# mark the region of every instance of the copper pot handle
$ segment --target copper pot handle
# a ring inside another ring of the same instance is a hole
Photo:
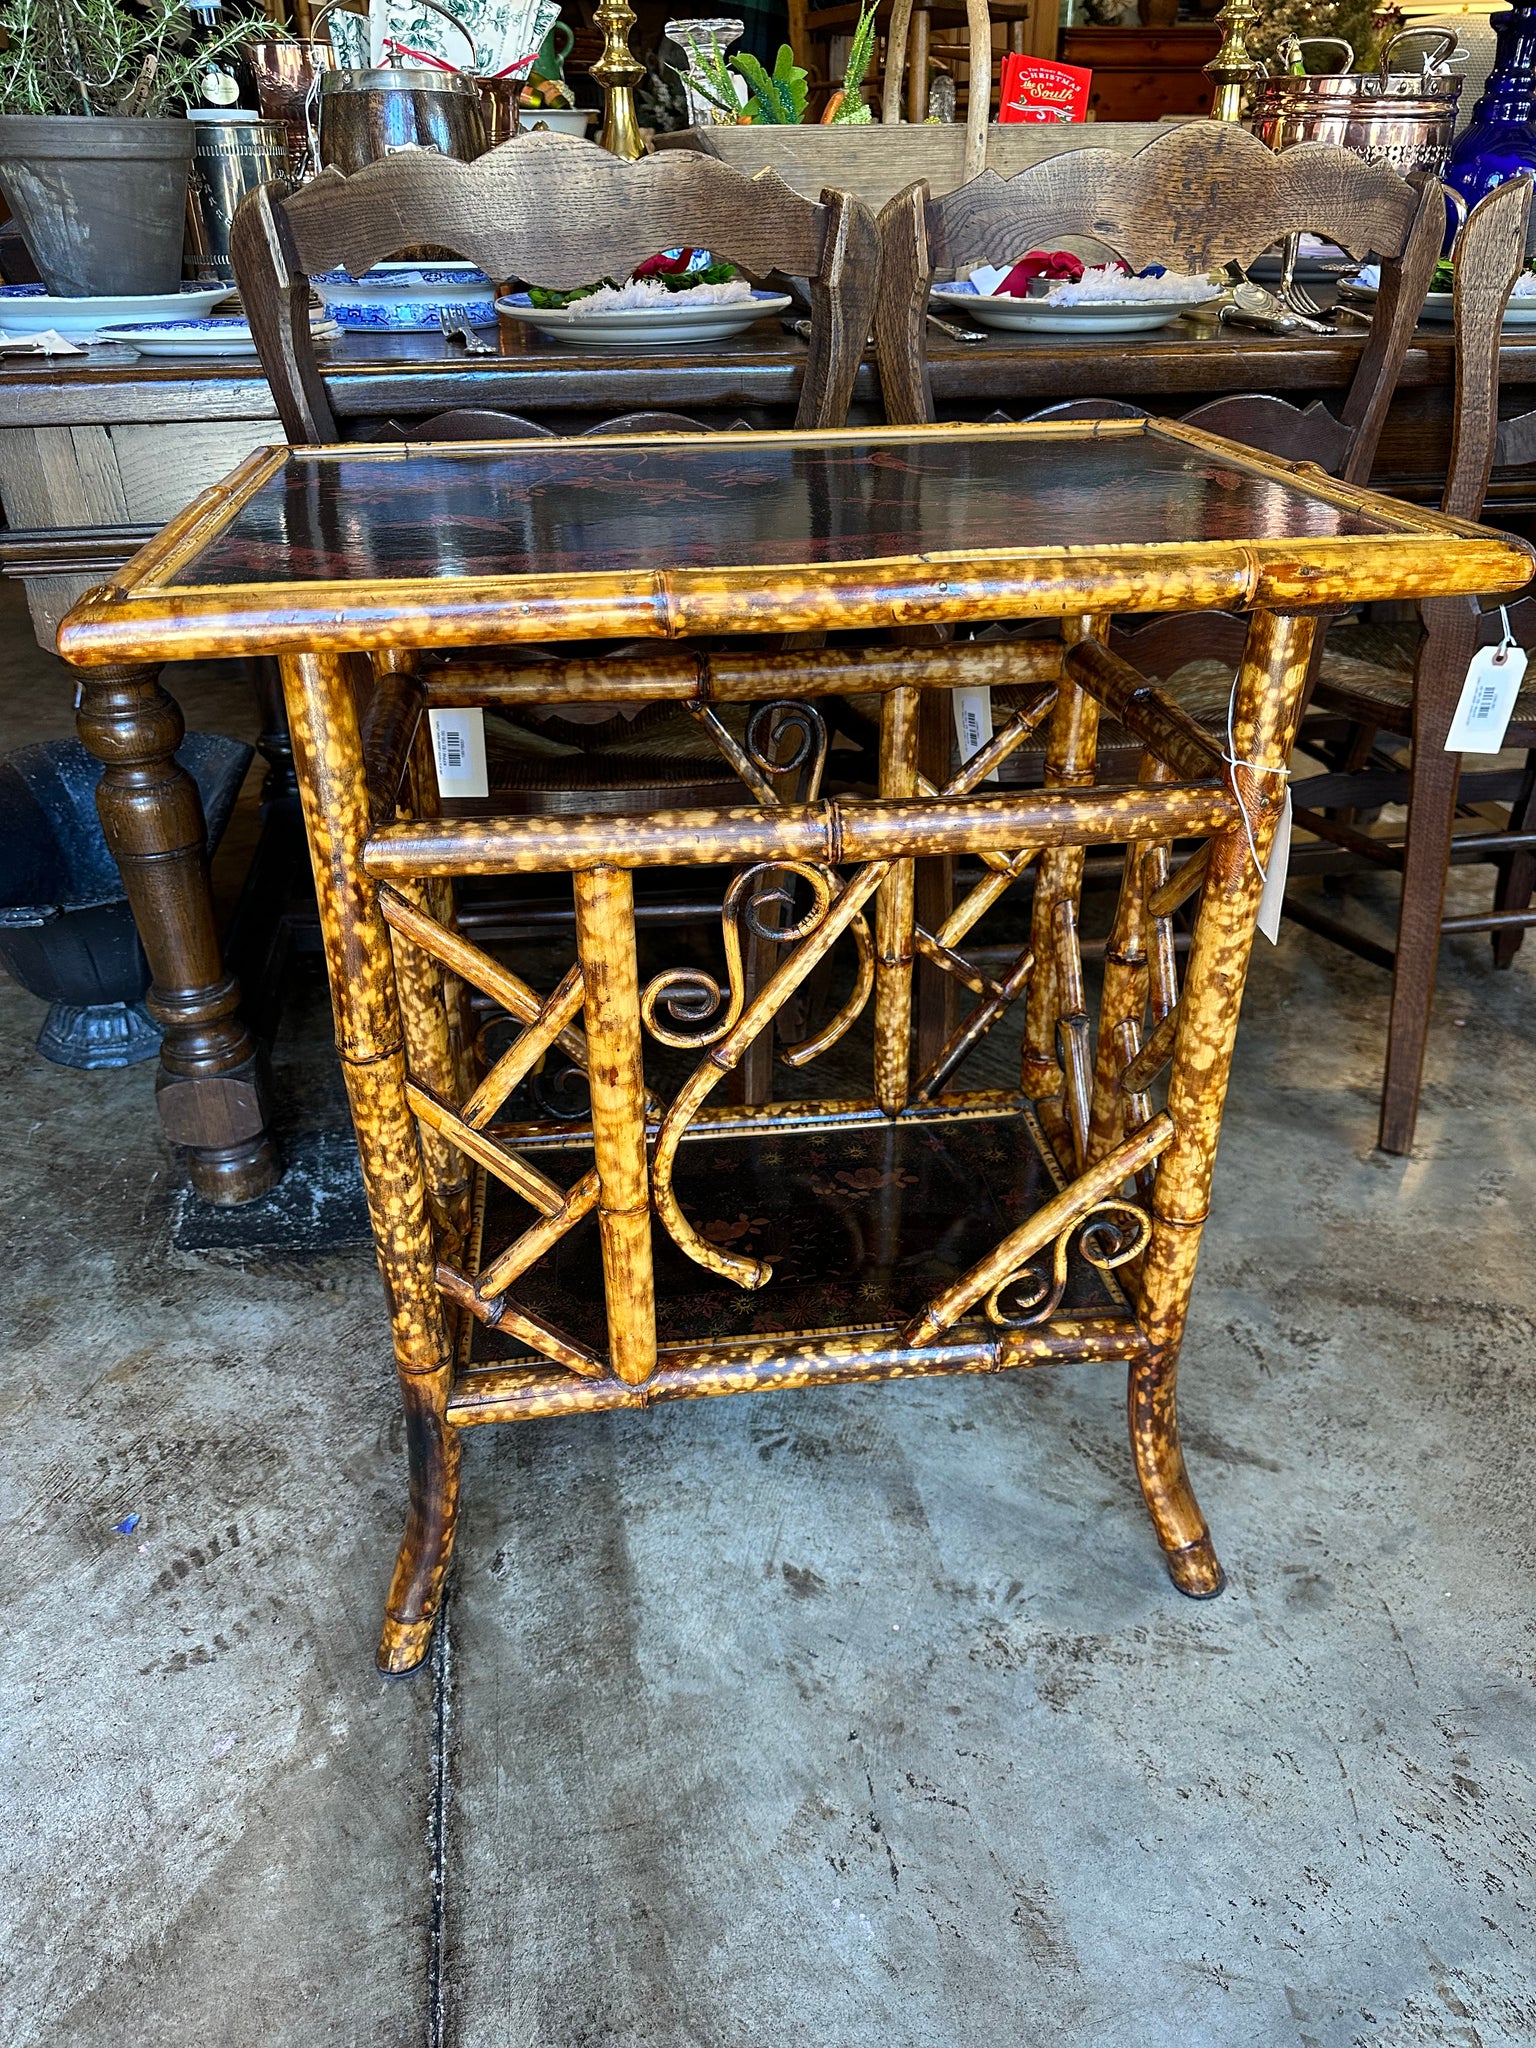
[[[1277,50],[1276,57],[1285,56],[1290,50],[1299,55],[1302,50],[1315,47],[1332,47],[1345,51],[1345,62],[1335,74],[1323,74],[1341,76],[1352,72],[1355,61],[1354,47],[1344,38],[1324,37],[1312,37],[1306,38],[1286,37]]]
[[[1384,90],[1389,73],[1389,59],[1392,51],[1400,42],[1431,37],[1436,39],[1437,48],[1425,54],[1421,64],[1420,78],[1425,79],[1442,75],[1444,68],[1456,55],[1461,54],[1458,33],[1453,29],[1427,25],[1416,28],[1406,28],[1393,35],[1384,46],[1377,67],[1378,78]]]

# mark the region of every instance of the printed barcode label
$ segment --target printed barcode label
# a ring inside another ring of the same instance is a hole
[[[444,798],[487,797],[489,793],[485,750],[483,713],[479,708],[429,711],[429,718],[439,793]]]
[[[1507,644],[1479,649],[1472,658],[1445,744],[1447,751],[1497,754],[1501,749],[1527,665],[1527,656],[1522,649]]]
[[[963,765],[994,737],[989,687],[959,688],[952,691],[953,710],[960,758]],[[994,783],[999,780],[998,771],[994,768],[983,780]]]

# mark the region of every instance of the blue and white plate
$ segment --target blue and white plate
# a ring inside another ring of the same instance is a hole
[[[169,357],[256,357],[258,350],[248,322],[240,316],[120,323],[101,329],[97,339],[125,344],[146,356]],[[311,329],[317,339],[328,338],[340,331],[334,323],[316,317]]]
[[[605,350],[648,349],[677,346],[696,346],[737,336],[759,319],[787,312],[793,303],[791,297],[754,289],[751,299],[690,305],[691,292],[679,292],[654,306],[583,314],[578,305],[557,309],[534,308],[526,292],[497,299],[498,310],[507,318],[528,324],[563,342]]]
[[[454,321],[474,327],[496,326],[495,289],[483,272],[465,261],[431,265],[392,262],[377,264],[356,280],[343,269],[312,277],[311,282],[328,315],[346,329],[366,329],[400,332],[440,332],[440,313],[446,311]]]
[[[150,321],[175,315],[190,318],[205,316],[234,290],[233,283],[219,282],[209,285],[187,286],[178,293],[79,298],[59,298],[48,295],[44,286],[31,284],[0,286],[0,329],[11,335],[26,335],[52,329],[75,341],[96,339],[105,325],[130,321]]]

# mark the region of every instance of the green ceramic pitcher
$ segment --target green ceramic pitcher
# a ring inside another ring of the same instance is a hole
[[[534,74],[547,80],[564,80],[563,66],[573,47],[575,34],[565,21],[556,19],[540,47],[531,69]],[[563,37],[563,47],[558,41]]]

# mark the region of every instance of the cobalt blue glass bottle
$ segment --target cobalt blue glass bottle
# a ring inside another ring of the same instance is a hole
[[[1469,209],[1497,185],[1524,172],[1536,173],[1536,120],[1532,117],[1536,95],[1536,0],[1526,0],[1526,4],[1491,17],[1496,43],[1496,60],[1469,126],[1452,146],[1442,178],[1463,196]]]

